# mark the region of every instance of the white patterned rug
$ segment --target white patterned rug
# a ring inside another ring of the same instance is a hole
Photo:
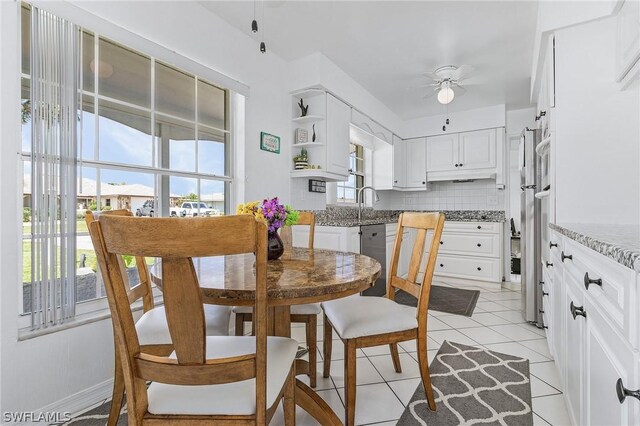
[[[475,347],[445,341],[430,366],[431,377],[437,408],[435,412],[429,410],[423,386],[420,384],[397,424],[398,426],[428,425],[447,426],[462,425],[467,426],[476,425],[533,426],[533,417],[531,407],[531,390],[528,360]]]

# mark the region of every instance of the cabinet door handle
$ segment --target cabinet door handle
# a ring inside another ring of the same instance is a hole
[[[426,181],[422,181],[423,186],[425,183],[426,185]]]
[[[440,241],[440,244],[443,245],[443,241]]]
[[[455,164],[455,167],[459,167],[459,164]]]
[[[461,163],[458,165],[461,167],[464,165]]]
[[[545,297],[543,296],[547,296],[550,294],[547,292],[542,291],[542,296]]]
[[[481,267],[477,267],[477,270],[480,271],[483,269]]]
[[[481,247],[483,245],[481,243],[477,243],[477,247]]]
[[[482,229],[482,227],[483,226],[479,225],[478,224],[477,229]]]
[[[444,267],[444,265],[442,264],[438,265],[441,267]]]
[[[554,266],[552,265],[554,264],[547,261],[545,263],[547,268]]]
[[[555,243],[550,242],[549,245],[550,250],[551,248],[556,247],[557,249],[558,245],[559,244]]]
[[[619,378],[616,383],[616,390],[619,401],[622,405],[627,396],[633,397],[640,400],[640,390],[634,390],[636,391],[629,390],[624,387],[623,382],[621,378]]]
[[[561,253],[561,259],[564,264],[565,259],[573,260],[573,259],[572,255],[565,255],[563,251]]]
[[[584,310],[584,306],[575,306],[573,302],[573,300],[570,304],[570,311],[572,315],[574,320],[575,320],[577,316],[582,316],[586,318],[586,313]]]
[[[584,278],[584,284],[586,289],[588,290],[590,285],[593,284],[595,284],[601,287],[602,287],[602,279],[591,279],[589,276],[588,272],[586,272]]]

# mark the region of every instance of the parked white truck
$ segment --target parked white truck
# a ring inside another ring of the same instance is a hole
[[[180,207],[170,207],[170,217],[203,216],[209,216],[220,215],[220,211],[216,209],[210,208],[204,202],[194,201],[187,201],[182,203]],[[137,209],[136,216],[148,216],[152,217],[155,215],[154,200],[147,200],[141,208]]]

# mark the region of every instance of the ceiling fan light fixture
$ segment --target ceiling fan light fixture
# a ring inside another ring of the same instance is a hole
[[[444,105],[448,104],[454,99],[455,95],[454,91],[449,87],[442,87],[439,91],[437,97],[438,102],[439,102]]]

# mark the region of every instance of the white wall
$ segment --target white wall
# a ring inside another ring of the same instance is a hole
[[[505,104],[458,112],[449,114],[450,124],[444,133],[442,127],[445,122],[445,116],[441,115],[431,116],[418,118],[402,122],[400,136],[404,139],[426,136],[437,135],[447,133],[452,133],[491,128],[504,127],[506,122],[506,113]]]
[[[20,172],[16,156],[20,140],[19,113],[19,93],[18,2],[0,2],[0,36],[2,56],[0,67],[0,111],[0,200],[0,251],[2,255],[0,266],[0,373],[2,384],[0,391],[0,411],[83,408],[107,396],[110,392],[109,380],[112,376],[112,337],[110,320],[101,321],[21,342],[17,342],[18,298],[21,273],[19,260],[21,196],[16,184]],[[246,176],[244,199],[257,199],[276,194],[289,201],[290,138],[289,101],[286,85],[286,63],[274,54],[261,54],[255,41],[246,36],[197,3],[158,2],[151,5],[147,2],[78,2],[75,7],[63,2],[45,2],[41,7],[70,11],[82,21],[88,12],[93,15],[89,20],[108,21],[105,34],[118,41],[117,35],[128,30],[240,81],[250,87],[250,95],[246,100],[246,155],[242,155]],[[281,136],[282,151],[280,156],[258,150],[260,130]],[[89,23],[75,21],[91,30]],[[73,395],[85,391],[84,395]]]
[[[290,79],[288,85],[290,91],[296,90],[320,84],[332,92],[338,97],[393,132],[398,133],[401,129],[401,119],[393,112],[323,54],[319,52],[289,62],[289,73]]]
[[[558,222],[638,224],[640,215],[640,166],[638,160],[640,156],[640,90],[637,82],[625,91],[620,91],[614,81],[616,21],[614,17],[569,28],[556,32],[556,106],[555,110],[556,144],[556,218]]]

